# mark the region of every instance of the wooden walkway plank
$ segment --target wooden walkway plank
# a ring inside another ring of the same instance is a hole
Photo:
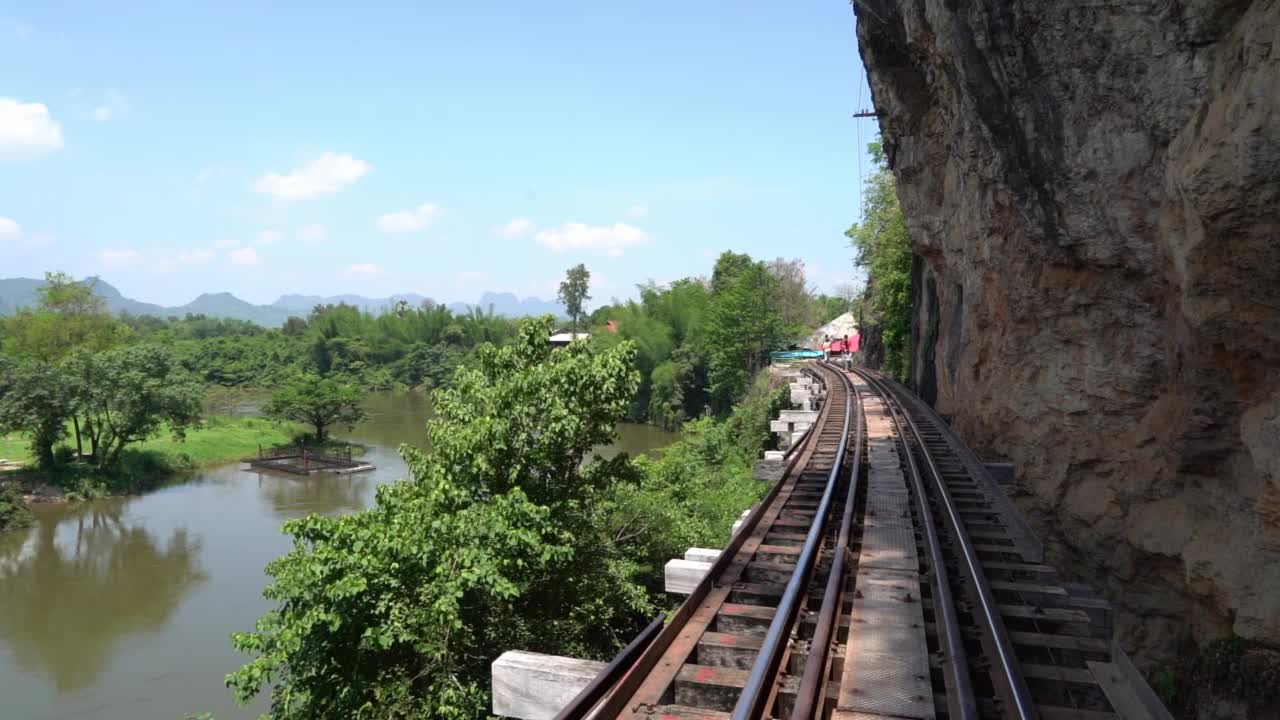
[[[882,401],[867,386],[858,384],[866,422],[869,455],[868,488],[853,606],[835,717],[856,717],[862,714],[931,720],[935,717],[926,632],[920,598],[920,575],[913,521],[910,514],[910,500],[894,438],[894,426]]]

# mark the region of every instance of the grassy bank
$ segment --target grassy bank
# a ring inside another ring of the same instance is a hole
[[[215,417],[207,418],[202,428],[188,432],[184,441],[176,442],[166,433],[132,447],[134,453],[150,454],[157,460],[176,470],[189,469],[224,463],[255,454],[260,444],[264,447],[289,443],[301,429],[260,418]]]
[[[28,442],[23,436],[16,435],[0,436],[0,459],[26,463],[29,459],[29,455]]]
[[[181,472],[229,462],[255,454],[259,446],[287,444],[300,429],[259,418],[216,417],[206,418],[203,427],[188,431],[184,440],[176,441],[167,432],[129,447],[122,454],[118,467],[104,474],[87,464],[68,462],[49,470],[28,467],[0,474],[0,479],[28,490],[42,488],[42,494],[50,494],[49,488],[61,489],[70,500],[143,491],[161,484]],[[10,436],[0,441],[0,457],[30,463],[30,454],[23,437]]]

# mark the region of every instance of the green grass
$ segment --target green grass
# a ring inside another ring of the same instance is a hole
[[[187,432],[185,440],[177,443],[167,432],[130,448],[135,452],[153,454],[175,468],[200,467],[232,461],[255,454],[260,444],[264,447],[288,443],[297,431],[295,427],[257,418],[214,417],[206,419],[204,427]]]
[[[75,463],[68,460],[51,470],[42,470],[29,465],[23,469],[4,473],[6,478],[28,487],[46,483],[61,487],[70,499],[79,499],[140,492],[157,486],[180,473],[201,467],[231,462],[256,454],[258,447],[289,443],[299,431],[298,427],[258,418],[215,417],[206,418],[202,427],[187,432],[184,440],[177,442],[167,430],[146,441],[128,446],[121,455],[118,465],[108,473],[101,473],[88,463]],[[30,461],[25,437],[18,435],[4,438],[0,456],[13,460]],[[63,445],[70,446],[70,437]]]
[[[263,447],[289,443],[300,429],[291,425],[284,425],[260,418],[236,418],[217,416],[205,419],[204,427],[186,432],[185,441],[175,441],[166,430],[146,441],[128,446],[126,454],[148,454],[176,469],[198,467],[229,462],[255,453],[260,443]],[[0,458],[23,462],[31,460],[27,437],[19,434],[0,437]],[[67,446],[74,445],[71,435],[62,443]]]
[[[7,459],[12,461],[27,462],[30,458],[27,438],[17,434],[12,435],[0,436],[0,458]]]

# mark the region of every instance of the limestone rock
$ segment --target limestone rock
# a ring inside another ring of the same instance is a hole
[[[854,3],[861,52],[916,252],[917,336],[915,384],[975,447],[1015,463],[1025,506],[1057,562],[1106,592],[1118,608],[1122,644],[1147,668],[1175,661],[1180,644],[1231,634],[1280,645],[1280,3],[1275,0],[1152,0],[1141,2],[859,0]]]

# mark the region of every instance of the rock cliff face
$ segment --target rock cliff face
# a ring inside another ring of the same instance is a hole
[[[1280,645],[1280,0],[975,0],[855,0],[860,48],[917,253],[917,384],[973,445],[1017,464],[1026,507],[1057,561],[1105,591],[1118,606],[1120,640],[1147,669],[1174,662],[1184,643],[1234,635]]]

